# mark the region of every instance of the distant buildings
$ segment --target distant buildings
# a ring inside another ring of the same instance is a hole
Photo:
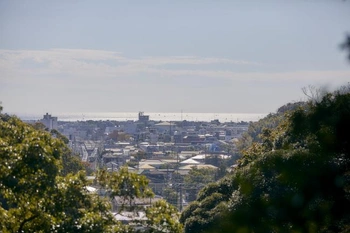
[[[138,120],[120,121],[113,120],[99,121],[84,121],[70,122],[60,121],[58,128],[61,133],[69,138],[69,145],[75,153],[80,155],[81,159],[89,165],[89,173],[104,167],[108,171],[117,171],[123,166],[128,166],[128,171],[146,176],[149,181],[149,186],[156,195],[162,196],[181,210],[183,206],[194,200],[197,193],[204,184],[199,182],[190,187],[183,186],[184,177],[193,169],[212,169],[214,173],[221,174],[224,170],[231,171],[235,169],[234,165],[237,158],[237,149],[235,143],[249,127],[249,122],[227,122],[221,123],[217,120],[210,121],[160,121],[150,120],[149,116],[139,111]],[[52,129],[57,127],[57,118],[46,114],[41,122],[48,128]],[[119,200],[113,200],[114,210],[121,210]],[[149,205],[149,198],[146,203],[135,199],[134,205]],[[115,218],[128,219],[124,216],[119,215]],[[219,178],[215,175],[214,179]],[[124,137],[121,135],[129,135]]]
[[[58,125],[57,122],[57,117],[53,117],[47,113],[46,114],[45,116],[44,114],[42,121],[41,119],[41,123],[43,123],[46,127],[47,128],[50,130],[55,129],[57,130]]]
[[[144,115],[144,112],[139,112],[138,119],[140,122],[148,122],[149,120],[149,115]]]

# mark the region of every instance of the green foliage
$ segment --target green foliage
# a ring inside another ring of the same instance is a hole
[[[36,123],[32,124],[33,128],[40,131],[46,131],[47,128],[46,127],[42,122],[34,122]]]
[[[22,122],[18,118],[0,114],[0,228],[0,232],[55,232],[59,233],[76,232],[130,232],[135,232],[132,227],[116,221],[111,212],[111,207],[108,200],[88,191],[87,188],[90,184],[87,180],[82,164],[77,157],[72,154],[63,141],[59,133],[54,131],[50,133],[38,125],[29,125]],[[118,196],[124,198],[131,205],[134,198],[147,197],[153,197],[153,193],[148,186],[148,180],[143,176],[128,172],[127,167],[122,167],[118,173],[110,173],[103,170],[98,173],[97,179],[100,186],[107,190],[111,198]],[[182,232],[182,226],[178,220],[179,215],[175,208],[162,201],[146,209],[148,220],[144,223],[154,232]]]
[[[197,194],[199,191],[201,189],[207,184],[215,181],[216,169],[208,169],[210,168],[203,169],[199,169],[195,167],[192,167],[192,168],[189,172],[184,178],[184,185],[186,190],[188,191],[189,195],[188,201],[192,201],[196,199]]]
[[[235,224],[229,224],[230,229],[237,231],[240,229],[247,229],[251,232],[287,232],[291,231],[300,232],[310,232],[309,229],[314,229],[314,232],[322,232],[322,229],[327,229],[331,227],[330,223],[336,215],[341,205],[348,205],[345,196],[344,186],[340,184],[345,180],[339,177],[339,171],[336,164],[330,161],[325,160],[316,154],[312,154],[308,152],[295,150],[291,152],[281,151],[266,153],[259,158],[245,170],[239,170],[236,174],[236,178],[239,182],[239,188],[234,192],[230,201],[230,212],[227,222]]]
[[[236,184],[232,183],[232,179],[229,175],[215,183],[211,183],[205,186],[198,194],[197,200],[193,202],[182,212],[181,216],[180,221],[184,226],[185,232],[204,232],[210,229],[215,227],[214,222],[218,219],[222,217],[222,213],[225,213],[228,209],[228,204],[227,204],[230,199],[232,192],[237,188]]]
[[[350,84],[347,89],[345,88],[335,93],[329,93],[323,97],[322,101],[310,107],[310,111],[306,112],[306,111],[299,110],[294,113],[291,118],[291,124],[287,131],[288,141],[287,142],[297,146],[310,149],[326,155],[327,154],[333,156],[334,153],[339,155],[341,154],[348,155],[350,150],[350,144],[348,131],[350,128]]]
[[[67,151],[65,144],[59,139],[52,138],[49,133],[37,130],[15,118],[0,114],[0,220],[0,232],[102,232],[107,232],[113,222],[104,202],[96,201],[96,197],[90,195],[85,188],[88,184],[83,173],[75,174],[69,174],[64,177],[60,176],[63,165],[62,157]]]
[[[59,139],[58,141],[60,141],[64,143],[64,145],[61,145],[60,148],[62,152],[61,155],[62,164],[62,168],[60,174],[64,176],[65,176],[70,173],[76,173],[82,170],[88,170],[87,166],[83,164],[78,155],[74,155],[71,150],[67,147],[69,140],[57,130],[53,129],[50,133],[52,137]],[[32,125],[35,130],[43,132],[47,132],[47,127],[46,129],[45,125],[40,122],[37,122]]]
[[[0,232],[109,232],[115,220],[110,216],[106,203],[95,196],[88,193],[86,188],[88,184],[83,173],[62,175],[63,163],[62,157],[70,152],[61,140],[54,138],[47,132],[34,129],[34,127],[21,122],[18,118],[5,115],[0,115],[0,228]]]
[[[108,135],[108,139],[109,139],[115,142],[122,141],[128,141],[130,139],[130,135],[129,135],[124,132],[116,130],[113,131],[113,132]]]
[[[134,173],[128,171],[128,168],[124,166],[120,168],[119,172],[109,172],[105,170],[99,170],[96,175],[97,181],[107,192],[110,198],[113,199],[116,197],[122,197],[124,202],[129,204],[130,207],[135,198],[153,197],[155,195],[152,191],[148,186],[148,180],[145,176]]]
[[[209,183],[214,181],[216,170],[216,169],[205,168],[203,169],[198,169],[198,168],[194,166],[185,177],[184,180],[185,184],[189,187],[192,185],[200,185]]]
[[[182,225],[179,221],[179,216],[180,214],[174,206],[170,204],[163,200],[160,200],[155,203],[151,206],[146,209],[147,225],[149,229],[149,230],[145,232],[155,233],[162,232],[183,233],[183,229]]]
[[[107,191],[108,196],[112,199],[116,197],[121,197],[131,208],[136,197],[137,198],[150,198],[154,196],[154,194],[148,186],[148,180],[145,176],[130,172],[129,172],[127,167],[123,167],[117,172],[110,172],[103,170],[98,171],[97,176],[97,180],[101,187]],[[116,230],[119,232],[133,232],[132,226],[136,224],[141,224],[147,229],[146,232],[173,232],[178,233],[182,232],[182,225],[179,221],[179,215],[180,215],[175,207],[164,200],[160,200],[145,209],[147,220],[145,221],[134,221],[128,226],[117,225]],[[125,209],[124,203],[120,210],[120,212]]]
[[[177,201],[178,197],[176,190],[175,190],[171,188],[164,188],[162,191],[162,197],[168,202],[176,206],[177,205]]]
[[[55,137],[56,138],[60,139],[61,140],[66,144],[70,143],[69,142],[69,139],[63,135],[57,130],[56,129],[52,129],[51,131],[51,135]]]
[[[68,175],[70,173],[77,173],[77,172],[85,170],[85,171],[89,169],[88,168],[87,166],[83,164],[78,155],[73,155],[70,149],[68,148],[64,145],[63,147],[62,145],[62,158],[61,156],[62,164],[62,168],[60,174],[64,176]]]
[[[133,154],[133,155],[136,160],[137,161],[141,161],[142,159],[146,159],[147,156],[145,152],[141,151],[136,152],[138,153]]]
[[[266,134],[268,131],[273,130],[277,127],[283,125],[283,121],[285,120],[285,116],[296,109],[304,107],[306,103],[302,102],[298,102],[294,103],[289,103],[279,108],[275,114],[271,113],[262,119],[256,122],[249,123],[248,131],[244,133],[237,143],[237,149],[246,155],[245,150],[249,149],[254,143],[262,143],[264,139],[268,138]],[[265,135],[265,137],[261,136]]]
[[[70,174],[64,177],[58,177],[56,191],[51,198],[53,205],[51,209],[54,216],[59,216],[53,224],[61,226],[57,232],[98,232],[105,231],[112,228],[115,223],[113,217],[109,211],[110,209],[109,203],[97,196],[98,195],[87,193],[86,187],[88,184],[85,173],[81,172],[76,175]],[[110,226],[107,229],[106,226]]]
[[[252,232],[256,233],[275,232],[349,232],[350,226],[350,217],[349,213],[350,205],[349,193],[350,189],[350,136],[349,132],[350,128],[350,85],[336,92],[326,94],[318,101],[314,101],[295,109],[294,112],[288,112],[279,120],[279,124],[275,128],[263,127],[258,127],[259,135],[249,148],[245,150],[239,166],[231,176],[226,178],[231,181],[223,193],[218,190],[221,182],[209,185],[200,192],[196,202],[194,202],[182,213],[181,220],[184,224],[185,232]]]

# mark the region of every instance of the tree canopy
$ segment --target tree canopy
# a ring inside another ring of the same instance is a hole
[[[18,118],[0,114],[0,220],[0,232],[7,232],[108,232],[113,224],[113,219],[109,212],[107,203],[97,199],[86,190],[88,183],[83,172],[79,172],[79,166],[67,167],[62,159],[71,160],[69,150],[61,140],[52,137],[50,133],[36,129],[32,126],[21,122]]]
[[[56,131],[48,132],[41,128],[24,123],[16,117],[0,113],[0,228],[0,232],[56,232],[60,233],[75,232],[134,232],[133,228],[116,221],[111,209],[110,200],[99,195],[88,191],[88,186],[92,184],[87,180],[84,168],[80,161],[66,146],[61,135]],[[123,197],[130,205],[136,197],[152,197],[153,194],[148,186],[148,180],[143,176],[129,172],[125,166],[118,173],[111,173],[104,170],[99,171],[97,175],[98,186],[105,189],[110,197]],[[154,232],[182,232],[182,226],[179,222],[179,212],[164,201],[162,201],[144,209],[148,219],[140,223]],[[156,208],[159,216],[154,215]],[[161,223],[161,228],[154,227]]]
[[[130,208],[131,207],[135,198],[150,198],[154,196],[154,194],[148,186],[148,180],[145,176],[134,173],[128,171],[128,167],[124,166],[117,172],[109,172],[106,170],[99,170],[96,175],[97,175],[97,181],[100,186],[106,190],[108,196],[112,199],[116,197],[121,197],[124,204],[129,204]]]
[[[163,200],[160,200],[153,204],[153,205],[146,209],[146,215],[148,220],[146,221],[149,230],[145,232],[147,232],[151,233],[166,232],[179,233],[183,232],[183,228],[182,225],[179,220],[180,214],[174,206],[170,204]]]
[[[305,105],[299,106],[294,110],[285,112],[278,124],[274,127],[263,129],[253,143],[245,149],[237,169],[224,179],[203,189],[195,202],[190,205],[182,214],[181,220],[184,224],[185,232],[321,232],[349,232],[350,228],[349,170],[350,128],[350,86],[346,86],[333,93],[326,93],[320,100],[310,101]],[[226,187],[223,193],[219,187]]]
[[[190,201],[194,201],[200,189],[202,189],[205,185],[214,181],[217,172],[216,169],[208,168],[206,168],[200,169],[194,166],[184,178],[184,186],[187,191],[188,191],[189,195],[188,200]]]

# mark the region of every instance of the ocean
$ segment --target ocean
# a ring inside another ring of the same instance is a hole
[[[267,115],[263,113],[259,114],[245,113],[163,113],[159,112],[157,113],[144,113],[144,115],[149,115],[150,120],[159,121],[180,121],[184,120],[191,121],[204,121],[208,122],[212,120],[218,120],[221,122],[226,122],[257,121]],[[103,120],[101,121],[110,120],[121,121],[134,120],[134,121],[138,119],[138,112],[97,112],[95,113],[61,113],[57,114],[53,113],[49,113],[54,117],[58,117],[58,121],[83,121],[92,120],[96,121]],[[38,120],[43,118],[43,115],[31,114],[15,114],[23,120]]]

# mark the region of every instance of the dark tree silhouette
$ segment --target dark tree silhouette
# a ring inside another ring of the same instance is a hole
[[[350,37],[349,33],[346,37],[345,41],[341,46],[342,49],[347,50],[348,54],[348,58],[350,62]]]

